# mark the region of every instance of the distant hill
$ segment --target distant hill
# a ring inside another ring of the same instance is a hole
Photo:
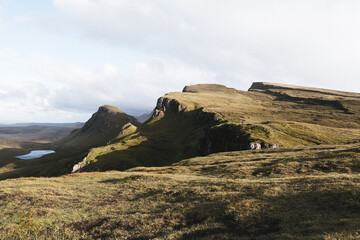
[[[0,127],[21,127],[38,126],[47,126],[64,127],[74,127],[78,128],[82,127],[84,123],[80,122],[77,122],[73,123],[22,123],[4,124],[0,124]]]
[[[152,112],[148,112],[150,113],[145,113],[141,115],[136,117],[137,120],[141,123],[143,123],[151,118],[152,114]]]
[[[97,112],[93,114],[91,118],[79,129],[73,131],[70,135],[59,141],[54,143],[55,146],[60,147],[64,147],[89,148],[101,145],[104,145],[113,138],[117,137],[117,136],[123,129],[126,124],[130,124],[135,127],[140,124],[135,117],[130,116],[119,109],[113,106],[108,105],[104,105],[99,108]]]
[[[35,143],[33,139],[31,142],[24,142],[24,138],[20,141],[13,142],[5,141],[2,143],[0,140],[0,179],[17,177],[22,176],[56,176],[71,172],[74,165],[85,157],[91,148],[105,145],[113,139],[116,139],[121,132],[127,131],[132,132],[136,131],[137,127],[140,123],[135,118],[112,106],[106,105],[100,107],[98,111],[80,128],[67,128],[68,132],[61,139],[57,138],[56,141],[43,144]],[[34,149],[46,149],[55,150],[56,153],[36,159],[30,160],[18,160],[13,157],[25,154]],[[48,128],[53,130],[58,127],[30,126],[32,127],[24,127],[24,129],[44,131]],[[3,128],[3,130],[10,131],[19,131],[20,127],[9,128]],[[52,132],[50,136],[54,136],[54,132]],[[1,135],[1,128],[0,129],[0,137]]]
[[[25,141],[38,142],[51,142],[62,139],[68,135],[74,130],[80,127],[83,124],[70,124],[67,126],[60,126],[52,125],[54,126],[36,125],[32,125],[28,126],[20,127],[20,124],[16,126],[6,127],[0,127],[0,139],[7,140]]]
[[[254,83],[247,92],[212,84],[202,84],[184,87],[183,92],[169,93],[159,99],[150,120],[140,126],[136,132],[125,135],[105,146],[93,149],[89,153],[85,162],[81,162],[84,171],[117,169],[122,170],[137,166],[160,166],[172,163],[186,158],[218,152],[254,149],[287,147],[326,144],[342,144],[360,142],[360,94],[320,89],[268,83]]]

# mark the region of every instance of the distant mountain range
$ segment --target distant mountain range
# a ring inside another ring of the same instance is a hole
[[[151,118],[152,114],[152,112],[148,112],[150,113],[145,113],[139,116],[136,116],[136,119],[141,123],[143,123]]]
[[[85,124],[81,122],[76,122],[74,123],[22,123],[4,124],[0,124],[0,127],[21,127],[38,126],[46,126],[63,127],[79,127],[79,128],[83,126]]]

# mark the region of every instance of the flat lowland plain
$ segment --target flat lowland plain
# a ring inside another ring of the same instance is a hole
[[[187,159],[166,167],[136,168],[121,172],[115,171],[71,174],[55,178],[23,178],[0,181],[0,239],[7,239],[330,239],[358,239],[360,227],[360,144],[355,144],[334,146],[320,146],[219,153],[203,157]]]
[[[10,126],[2,127],[0,125],[0,140],[5,140],[24,141],[42,143],[47,143],[55,141],[63,138],[70,134],[70,132],[76,129],[81,126],[81,124],[75,125],[71,126],[46,126],[38,125],[22,127],[14,127]]]

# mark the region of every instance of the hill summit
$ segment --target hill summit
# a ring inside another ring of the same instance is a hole
[[[235,93],[236,91],[237,90],[233,88],[229,88],[225,86],[217,84],[197,84],[195,85],[185,86],[183,90],[183,92],[197,93],[200,92],[224,92],[231,93],[231,92]]]
[[[88,148],[106,144],[110,140],[118,135],[123,129],[126,124],[130,124],[137,127],[140,123],[136,119],[136,118],[127,114],[121,110],[113,106],[108,105],[104,105],[99,107],[98,111],[94,113],[90,119],[85,123],[83,127],[79,129],[74,131],[68,136],[55,144],[62,147],[66,146],[79,147],[88,147]]]

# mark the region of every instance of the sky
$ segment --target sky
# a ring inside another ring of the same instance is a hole
[[[148,113],[155,107],[157,98],[168,92],[180,91],[187,85],[202,83],[215,83],[246,91],[254,81],[272,82],[356,92],[360,92],[360,1],[356,0],[198,0],[33,0],[0,0],[0,123],[29,122],[69,122],[86,121],[101,105],[108,104],[113,105],[132,115]]]

